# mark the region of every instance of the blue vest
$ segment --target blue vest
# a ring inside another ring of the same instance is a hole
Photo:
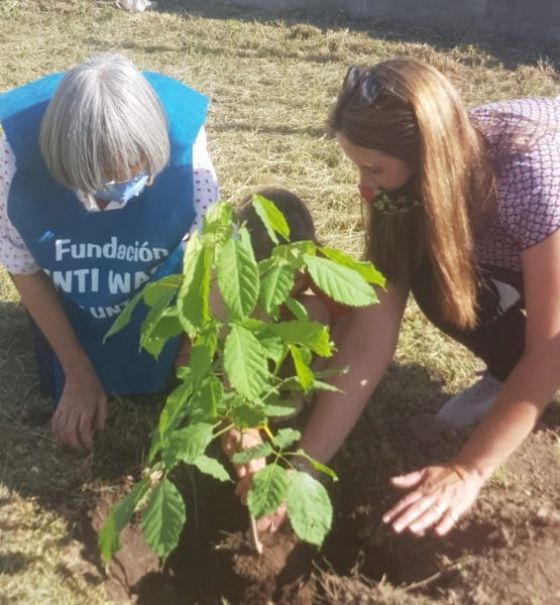
[[[10,189],[7,208],[9,217],[38,264],[51,278],[57,289],[60,301],[81,345],[85,350],[108,393],[148,393],[161,390],[169,377],[178,348],[178,339],[168,342],[157,361],[145,352],[139,352],[140,326],[148,310],[143,304],[138,306],[128,327],[103,343],[103,337],[122,308],[147,282],[182,270],[182,240],[195,218],[193,202],[192,145],[205,119],[208,99],[173,79],[155,73],[144,73],[145,77],[156,92],[167,115],[171,148],[170,163],[139,196],[131,199],[123,209],[88,213],[73,192],[52,179],[40,152],[38,138],[41,119],[63,74],[54,74],[0,95],[0,121],[16,158],[17,170]],[[53,370],[58,399],[62,389],[64,376],[57,362]]]

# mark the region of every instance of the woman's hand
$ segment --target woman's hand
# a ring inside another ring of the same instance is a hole
[[[93,434],[96,429],[104,429],[107,415],[107,396],[98,378],[91,368],[78,373],[67,373],[61,398],[52,419],[52,430],[57,440],[61,443],[77,449],[83,447],[91,449],[93,441]]]
[[[392,479],[392,484],[399,489],[414,489],[383,516],[383,522],[391,524],[393,529],[398,533],[408,530],[414,534],[421,535],[432,529],[437,535],[442,536],[449,532],[459,518],[474,502],[484,482],[482,475],[473,469],[468,469],[459,463],[452,463],[445,465],[427,467]]]

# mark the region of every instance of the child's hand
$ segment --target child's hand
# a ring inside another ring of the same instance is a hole
[[[260,444],[263,442],[258,429],[250,429],[243,431],[232,429],[222,437],[222,446],[224,451],[230,458],[236,453]],[[250,461],[244,464],[234,465],[234,468],[239,480],[236,487],[235,492],[240,498],[244,505],[246,502],[247,494],[250,488],[252,475],[266,466],[266,462],[265,458],[258,458]]]

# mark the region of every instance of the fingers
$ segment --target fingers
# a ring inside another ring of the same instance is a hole
[[[435,504],[435,498],[431,496],[423,496],[420,493],[420,499],[406,509],[402,514],[398,515],[396,520],[392,524],[394,531],[399,533],[408,528],[422,517],[424,513],[430,509]]]
[[[425,475],[427,469],[421,469],[404,475],[393,477],[391,480],[392,485],[400,489],[408,489],[412,488],[416,486],[424,479]]]
[[[435,529],[435,533],[440,536],[446,535],[453,527],[457,522],[460,516],[452,511],[454,510],[449,509],[436,526]]]
[[[411,493],[400,500],[395,506],[385,513],[382,519],[385,523],[390,523],[396,518],[405,510],[410,506],[422,498],[423,494],[418,490]]]
[[[258,532],[263,533],[267,532],[272,533],[276,532],[280,528],[284,522],[286,517],[286,507],[283,503],[275,512],[265,516],[260,519],[256,522]]]
[[[93,432],[92,419],[89,415],[85,414],[81,414],[78,418],[77,427],[77,431],[81,445],[90,450],[92,446],[92,438]]]

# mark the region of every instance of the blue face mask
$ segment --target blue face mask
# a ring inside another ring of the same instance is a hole
[[[95,192],[94,196],[108,202],[113,201],[118,203],[123,206],[133,197],[140,195],[146,186],[150,178],[146,172],[143,172],[126,181],[120,182],[111,182],[104,185],[104,189],[99,191]]]

